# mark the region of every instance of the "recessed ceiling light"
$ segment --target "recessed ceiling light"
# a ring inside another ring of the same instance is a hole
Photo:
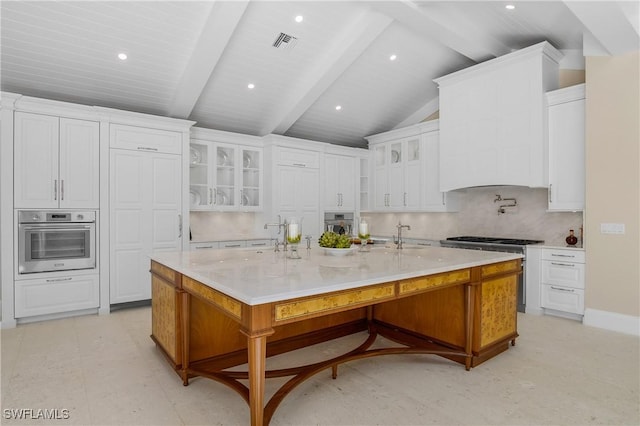
[[[127,55],[126,53],[119,53],[118,56],[119,59],[124,61],[125,60],[126,60],[128,56]]]
[[[252,83],[250,83],[247,85],[248,89],[254,89],[255,87],[256,86]]]
[[[515,9],[515,5],[511,4],[508,4],[504,7],[509,10],[513,10]]]
[[[341,105],[338,105],[334,108],[338,111],[340,111],[342,109]]]
[[[389,57],[389,60],[394,61],[397,59],[397,55],[393,54]]]
[[[298,23],[302,22],[304,18],[302,15],[298,15],[295,17],[295,21]]]

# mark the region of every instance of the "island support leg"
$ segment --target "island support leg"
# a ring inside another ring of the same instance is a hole
[[[258,336],[248,336],[248,362],[249,384],[250,406],[251,426],[262,426],[264,423],[264,402],[265,380],[266,358],[266,347],[267,335],[262,335]]]

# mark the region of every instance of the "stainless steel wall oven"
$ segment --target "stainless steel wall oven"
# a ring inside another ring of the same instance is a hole
[[[43,272],[88,269],[96,269],[96,213],[92,211],[32,211],[20,210],[18,214],[18,274],[27,274]]]

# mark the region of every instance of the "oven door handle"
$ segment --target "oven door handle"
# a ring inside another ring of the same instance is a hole
[[[34,225],[20,225],[20,229],[24,231],[32,231],[30,230],[39,231],[45,230],[48,231],[68,231],[87,230],[91,230],[93,225],[92,224],[84,225],[77,224],[75,225],[68,225],[64,226],[48,224],[38,224]]]

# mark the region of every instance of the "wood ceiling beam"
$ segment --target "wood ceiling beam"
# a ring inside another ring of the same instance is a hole
[[[563,1],[567,7],[582,23],[590,34],[585,34],[585,56],[603,54],[619,55],[637,50],[640,46],[640,37],[630,20],[638,17],[627,17],[620,3],[611,1],[603,2],[589,2]],[[607,52],[598,52],[603,48]]]
[[[261,134],[284,134],[307,110],[370,45],[391,23],[392,19],[374,11],[366,10],[350,25],[335,38],[327,49],[307,68],[308,72],[295,82],[292,88],[279,103],[282,106],[273,108],[270,115],[262,129]]]
[[[232,36],[244,13],[250,0],[237,0],[235,1],[215,1],[195,47],[182,75],[169,108],[168,115],[177,118],[188,118]]]
[[[377,1],[371,2],[372,7],[397,21],[408,28],[428,39],[442,44],[470,59],[478,63],[509,53],[511,49],[496,39],[455,22],[449,22],[442,16],[431,16],[426,9],[409,0],[395,0],[393,1]]]

